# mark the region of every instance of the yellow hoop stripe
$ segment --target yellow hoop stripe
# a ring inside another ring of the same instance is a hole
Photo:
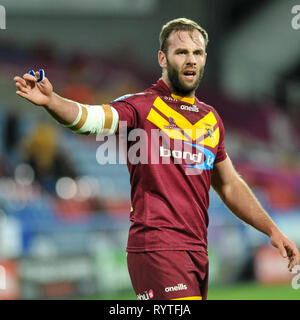
[[[172,300],[202,300],[202,297],[200,296],[193,296],[189,297],[185,297],[173,299],[169,299]]]

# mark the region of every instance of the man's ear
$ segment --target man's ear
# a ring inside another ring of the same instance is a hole
[[[205,51],[205,60],[204,64],[206,64],[207,57],[207,53]]]
[[[161,67],[162,68],[166,68],[167,66],[166,56],[164,52],[160,50],[158,52],[158,60],[159,64]]]

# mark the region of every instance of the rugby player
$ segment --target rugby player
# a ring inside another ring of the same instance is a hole
[[[41,73],[37,72],[14,78],[17,89],[16,93],[36,105],[42,106],[60,123],[76,133],[109,135],[118,134],[120,121],[126,121],[128,132],[135,128],[143,129],[150,141],[160,136],[155,148],[149,146],[149,160],[147,164],[141,163],[133,164],[128,160],[128,168],[130,173],[132,209],[130,215],[131,223],[127,247],[127,260],[129,272],[134,289],[139,299],[207,299],[208,281],[207,232],[208,222],[209,191],[211,184],[223,201],[237,217],[268,236],[271,243],[288,262],[289,272],[299,262],[299,253],[294,243],[284,235],[263,208],[245,182],[237,172],[225,150],[224,139],[225,134],[222,120],[214,108],[195,97],[195,92],[203,76],[207,55],[208,36],[206,31],[195,22],[185,18],[179,18],[168,22],[162,28],[160,35],[160,49],[158,53],[158,62],[162,69],[162,76],[154,85],[142,92],[121,97],[109,103],[96,106],[84,105],[64,98],[54,93],[52,84],[46,77],[40,82]],[[159,163],[151,163],[150,157],[154,153],[159,155]],[[190,152],[182,152],[178,142],[190,148]]]

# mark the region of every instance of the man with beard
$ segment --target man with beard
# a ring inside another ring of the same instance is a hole
[[[298,262],[299,254],[295,245],[282,233],[259,203],[247,185],[236,172],[225,150],[224,141],[224,129],[222,121],[215,109],[195,97],[195,93],[203,74],[206,61],[208,37],[206,31],[195,22],[184,18],[179,18],[171,21],[164,25],[160,34],[160,49],[158,53],[158,60],[162,70],[162,77],[148,89],[142,92],[121,97],[108,104],[97,106],[83,105],[63,98],[54,93],[52,86],[46,77],[39,83],[40,72],[36,72],[34,76],[26,73],[23,78],[15,77],[17,94],[36,104],[44,107],[56,120],[75,132],[85,134],[100,134],[104,135],[121,134],[121,122],[125,121],[130,136],[134,129],[142,129],[149,143],[146,147],[146,160],[141,148],[139,157],[128,152],[128,167],[130,174],[132,207],[130,214],[131,223],[127,247],[127,263],[133,287],[139,299],[207,299],[208,271],[207,240],[209,193],[211,184],[225,203],[237,217],[270,237],[270,242],[289,263],[288,267],[290,271]],[[133,144],[132,136],[128,145],[128,151]]]

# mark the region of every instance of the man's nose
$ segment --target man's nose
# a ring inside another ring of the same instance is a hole
[[[192,54],[188,54],[187,57],[187,62],[186,60],[187,64],[193,65],[196,65],[196,59],[194,55],[195,54],[190,53]]]

